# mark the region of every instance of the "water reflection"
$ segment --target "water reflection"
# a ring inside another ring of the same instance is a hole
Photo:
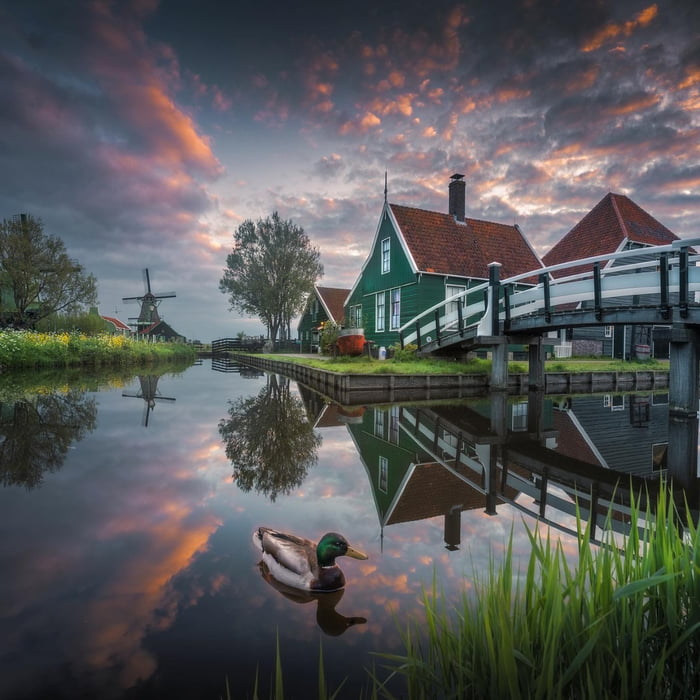
[[[20,485],[30,489],[40,486],[45,474],[57,471],[63,464],[68,451],[74,443],[79,441],[95,428],[97,410],[95,400],[77,389],[36,394],[29,397],[0,403],[0,482],[3,486]]]
[[[353,626],[366,623],[368,619],[358,616],[346,616],[338,612],[336,608],[345,593],[345,588],[333,592],[315,593],[304,591],[290,587],[276,580],[273,576],[264,562],[260,561],[258,565],[262,578],[271,586],[286,598],[298,604],[304,604],[317,601],[316,620],[319,627],[324,633],[330,636],[339,636]]]
[[[173,397],[162,396],[158,390],[158,383],[160,376],[155,374],[150,374],[146,375],[139,375],[138,377],[140,388],[138,392],[122,392],[122,397],[135,398],[141,398],[144,402],[144,406],[142,420],[142,425],[148,428],[150,413],[155,407],[157,401],[164,402],[173,402],[177,400]]]
[[[239,399],[230,403],[228,418],[219,422],[219,431],[225,446],[226,454],[233,466],[233,478],[243,492],[254,490],[266,496],[273,502],[281,495],[287,495],[304,481],[310,468],[317,463],[317,449],[321,441],[307,417],[303,401],[291,391],[291,379],[271,373],[267,378],[266,384],[256,396]]]
[[[669,420],[666,395],[592,395],[552,398],[533,391],[528,397],[510,401],[506,395],[495,395],[476,401],[428,405],[373,407],[346,424],[360,455],[371,486],[382,532],[388,526],[440,516],[444,519],[445,548],[455,552],[461,544],[461,513],[480,508],[490,515],[497,515],[500,504],[508,504],[567,533],[576,534],[568,524],[578,511],[584,520],[591,520],[593,534],[606,527],[625,532],[631,496],[644,500],[647,490],[652,494],[662,474],[684,489],[683,495],[697,508],[697,468],[698,418]]]
[[[225,677],[231,680],[233,697],[252,697],[257,672],[260,697],[268,696],[278,638],[288,696],[309,697],[317,694],[319,639],[330,688],[348,678],[339,697],[359,697],[376,652],[402,652],[398,629],[406,618],[422,615],[421,594],[436,581],[449,607],[469,595],[473,579],[499,558],[512,532],[515,559],[526,561],[531,545],[524,527],[555,527],[566,556],[576,563],[575,502],[578,497],[600,530],[613,483],[619,478],[652,485],[666,474],[692,492],[697,483],[697,420],[669,420],[662,394],[501,397],[397,405],[342,407],[286,379],[213,373],[204,365],[158,379],[158,393],[178,398],[167,406],[167,422],[152,412],[149,430],[133,430],[138,402],[122,399],[122,392],[141,393],[137,377],[115,376],[108,381],[73,378],[1,393],[3,487],[0,492],[0,650],[0,697],[10,700],[52,697],[173,698],[222,697]],[[314,536],[331,529],[343,532],[371,557],[345,570],[349,585],[342,594],[309,595],[272,586],[249,539],[252,529],[262,523]],[[16,452],[33,449],[44,433],[76,430],[72,442],[62,437],[63,467],[53,472],[50,448],[32,462],[43,477],[41,489],[12,488],[22,480],[7,476],[16,423],[31,423],[14,404],[25,402],[42,416],[29,439],[17,440]],[[618,514],[612,528],[625,528],[625,504],[613,501]],[[57,399],[64,409],[48,409]]]

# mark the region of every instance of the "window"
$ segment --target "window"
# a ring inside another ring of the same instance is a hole
[[[512,405],[512,431],[524,431],[527,429],[528,407],[528,402],[520,402]]]
[[[350,325],[350,327],[359,328],[363,327],[362,314],[362,305],[354,305],[349,308],[349,317],[348,322]]]
[[[380,456],[379,459],[378,486],[379,491],[383,493],[387,493],[388,487],[388,459]]]
[[[385,439],[385,412],[380,409],[375,409],[374,418],[374,435],[380,438]]]
[[[604,337],[607,338],[612,338],[613,336],[613,327],[612,325],[608,325],[604,327]]]
[[[462,285],[453,285],[447,284],[445,288],[445,298],[447,299],[466,290],[466,287]],[[457,313],[459,301],[453,302],[447,305],[446,313]],[[466,307],[466,294],[461,300],[462,307]]]
[[[400,414],[400,406],[393,405],[390,410],[389,440],[391,442],[395,444],[399,444],[399,436],[400,432],[399,428]]]
[[[388,273],[390,270],[390,238],[382,239],[381,246],[381,270],[382,274]]]
[[[400,316],[401,294],[400,287],[395,289],[391,290],[391,324],[390,328],[393,330],[400,328]]]
[[[381,292],[376,294],[376,317],[375,330],[378,332],[385,330],[385,292]]]

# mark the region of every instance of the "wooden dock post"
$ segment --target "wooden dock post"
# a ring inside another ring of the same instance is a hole
[[[508,351],[507,338],[503,336],[501,332],[499,316],[501,295],[500,274],[501,263],[493,262],[488,265],[489,271],[488,308],[487,312],[488,320],[487,326],[488,330],[487,334],[493,338],[493,343],[491,347],[491,359],[492,363],[490,387],[491,390],[508,390]]]
[[[545,374],[544,370],[545,364],[545,357],[543,340],[542,335],[530,341],[528,345],[528,389],[531,391],[544,389],[545,385]]]
[[[686,327],[680,324],[676,324],[672,327],[670,344],[669,389],[669,413],[689,417],[698,415],[698,348],[700,337],[698,330]]]

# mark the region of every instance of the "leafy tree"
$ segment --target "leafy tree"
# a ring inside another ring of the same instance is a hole
[[[219,285],[221,292],[229,294],[231,309],[259,317],[268,329],[269,338],[274,341],[279,337],[283,340],[289,337],[292,318],[302,311],[307,296],[323,273],[319,250],[312,247],[303,229],[289,220],[282,220],[275,211],[272,216],[257,221],[247,220],[242,223],[234,234],[234,245]]]
[[[74,260],[69,257],[61,238],[44,234],[42,221],[26,214],[4,221],[0,225],[0,286],[2,290],[2,306],[0,312],[5,321],[19,327],[33,326],[40,319],[58,312],[75,312],[83,307],[97,304],[96,278],[87,272]]]

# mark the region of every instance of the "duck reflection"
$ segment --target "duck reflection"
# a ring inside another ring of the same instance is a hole
[[[256,396],[239,399],[230,403],[228,418],[220,421],[219,432],[225,447],[226,454],[233,467],[233,478],[244,493],[253,490],[264,495],[274,502],[278,496],[288,494],[303,482],[310,467],[317,463],[317,450],[322,440],[314,431],[312,424],[309,420],[302,400],[291,391],[289,378],[270,373],[265,385]]]
[[[258,565],[262,578],[271,586],[286,598],[298,604],[305,604],[317,601],[316,614],[316,621],[321,630],[328,636],[339,636],[346,632],[352,626],[360,624],[366,624],[367,619],[359,616],[346,616],[340,613],[336,609],[344,594],[345,588],[332,592],[314,593],[293,588],[278,581],[273,577],[267,565],[261,560]]]
[[[95,399],[78,390],[39,394],[21,400],[0,403],[0,482],[3,486],[18,485],[31,489],[40,486],[45,474],[57,471],[63,464],[67,453],[73,443],[82,440],[87,434],[95,429],[97,411]]]

